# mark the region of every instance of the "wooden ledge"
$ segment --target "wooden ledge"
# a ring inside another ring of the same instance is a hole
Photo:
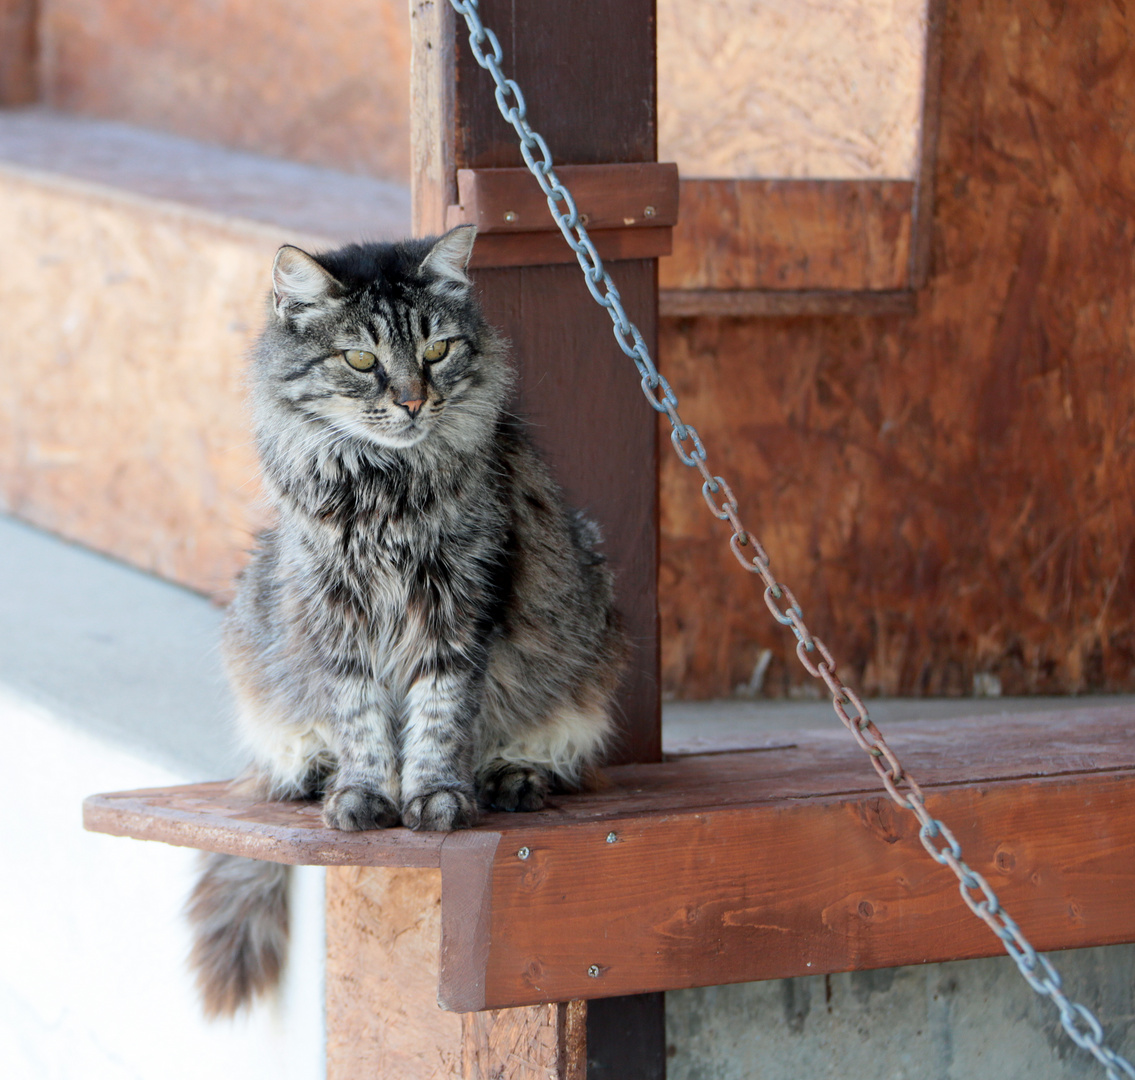
[[[440,998],[448,1008],[465,1011],[999,954],[1000,944],[960,901],[954,876],[931,861],[917,840],[917,823],[880,793],[868,762],[841,728],[788,745],[612,769],[607,791],[564,798],[540,814],[487,816],[475,830],[450,834],[415,834],[402,830],[347,835],[323,829],[313,804],[259,804],[230,794],[225,783],[95,796],[84,804],[88,829],[294,863],[440,867],[442,903]],[[971,865],[983,873],[1037,948],[1046,950],[1135,941],[1135,729],[1131,707],[1119,706],[1021,716],[890,725],[887,738],[926,789],[929,808],[953,828]]]

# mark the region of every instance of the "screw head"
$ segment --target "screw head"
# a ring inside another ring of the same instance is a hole
[[[643,212],[645,217],[650,218],[656,215],[656,209],[653,205],[649,205],[645,207]]]
[[[598,978],[601,972],[599,966],[593,963],[587,970],[588,977]]]
[[[606,844],[613,844],[617,842],[618,838],[617,834],[612,831],[607,834],[606,839]]]
[[[526,846],[519,849],[517,853],[517,857],[521,860],[527,860],[531,853],[529,848]]]
[[[514,211],[505,211],[504,217],[504,221],[508,223],[515,223],[518,219],[518,214]]]
[[[582,213],[578,215],[579,223],[585,227],[589,224],[590,219],[588,214]]]

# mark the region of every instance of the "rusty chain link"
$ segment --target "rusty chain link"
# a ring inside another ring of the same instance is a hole
[[[588,288],[596,302],[608,311],[619,348],[635,362],[647,402],[670,420],[672,444],[681,461],[702,476],[702,494],[712,515],[731,526],[730,547],[742,568],[762,579],[765,601],[774,619],[791,630],[797,640],[796,653],[807,674],[823,682],[831,696],[835,713],[868,756],[889,797],[901,808],[912,812],[920,823],[919,838],[929,855],[956,875],[962,901],[998,937],[1028,984],[1039,994],[1049,997],[1059,1011],[1062,1026],[1071,1040],[1097,1057],[1110,1080],[1135,1079],[1135,1067],[1104,1044],[1104,1034],[1096,1017],[1082,1004],[1070,1001],[1062,990],[1060,977],[1045,956],[1038,954],[1000,903],[985,877],[968,866],[953,832],[927,810],[921,788],[905,770],[859,697],[836,674],[836,663],[824,642],[810,632],[794,594],[772,574],[769,556],[757,538],[743,526],[735,496],[726,481],[708,468],[706,450],[695,428],[681,421],[677,396],[655,366],[642,335],[624,311],[617,288],[602,263],[568,189],[558,180],[548,143],[527,123],[525,101],[519,86],[502,72],[503,51],[496,34],[480,20],[477,0],[449,0],[454,10],[466,20],[473,58],[492,75],[499,112],[517,133],[523,158],[547,198],[550,213],[579,261]]]

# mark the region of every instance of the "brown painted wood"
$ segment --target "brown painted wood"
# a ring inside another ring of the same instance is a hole
[[[39,0],[0,0],[0,106],[7,107],[29,104],[36,100],[38,91],[37,82],[36,29]]]
[[[491,234],[478,238],[470,263],[473,269],[516,266],[538,266],[570,263],[579,274],[577,257],[558,231],[554,232],[504,233]],[[668,228],[635,228],[631,229],[605,229],[590,233],[591,240],[604,263],[620,260],[654,259],[669,254],[672,248],[672,230]],[[448,219],[452,223],[460,223],[456,215]]]
[[[503,835],[494,872],[489,964],[482,981],[485,1005],[500,1006],[585,994],[589,997],[998,955],[1002,945],[961,903],[955,879],[926,856],[917,840],[917,821],[896,811],[886,797],[832,796],[773,807],[719,808],[696,814],[635,818],[523,835],[531,855],[520,861],[511,832]],[[1135,878],[1135,770],[940,789],[927,796],[929,809],[949,821],[972,866],[987,876],[1004,904],[1037,947],[1044,950],[1135,941],[1135,911],[1129,902]],[[442,967],[443,994],[449,973]]]
[[[324,828],[317,802],[264,801],[241,792],[237,782],[213,782],[187,785],[169,789],[152,789],[92,796],[83,802],[83,823],[88,830],[290,864],[438,867],[442,835],[398,830],[387,833],[344,833]]]
[[[631,668],[623,683],[617,712],[621,734],[612,752],[614,761],[658,760],[661,755],[658,682],[657,585],[656,417],[642,406],[637,374],[612,338],[610,319],[586,291],[577,265],[477,270],[474,275],[490,319],[512,340],[520,371],[519,411],[531,421],[535,437],[570,499],[594,518],[604,530],[607,551],[618,578],[619,603],[634,647]],[[546,138],[558,166],[653,163],[656,158],[654,0],[606,0],[552,5],[485,0],[481,19],[499,35],[505,54],[504,68],[523,87],[530,124]],[[519,168],[523,165],[513,130],[499,117],[491,79],[473,61],[460,26],[460,45],[455,54],[456,167],[467,169]],[[653,350],[656,343],[656,262],[652,259],[612,262],[609,267],[629,312]],[[572,41],[587,41],[587,47],[571,50],[571,63],[564,62],[565,48]]]
[[[673,226],[677,220],[679,197],[677,165],[670,163],[637,163],[557,166],[556,172],[562,184],[569,189],[584,225],[590,230]],[[527,168],[508,169],[459,169],[457,175],[459,205],[449,207],[449,224],[476,224],[480,233],[549,231],[560,232],[550,215],[546,197]]]
[[[674,236],[674,254],[659,267],[662,289],[795,290],[898,290],[908,287],[913,184],[904,180],[683,180],[681,184],[681,210]]]
[[[411,97],[410,140],[412,226],[414,236],[440,234],[446,228],[446,208],[456,200],[456,168],[454,139],[456,99],[456,36],[455,13],[447,0],[410,0],[411,53],[410,58]]]
[[[351,1080],[371,1076],[389,1080],[546,1080],[584,1080],[586,1003],[575,1002],[498,1010],[463,1016],[439,1009],[436,1002],[442,878],[437,870],[334,867],[327,873],[327,1080]]]
[[[995,955],[1001,946],[960,902],[955,881],[920,848],[915,822],[881,795],[869,761],[840,728],[752,752],[714,753],[611,769],[605,791],[562,798],[546,811],[525,815],[488,814],[476,829],[452,834],[413,834],[400,830],[337,837],[333,860],[306,804],[255,804],[214,785],[96,797],[88,802],[88,828],[294,862],[356,862],[440,867],[442,885],[440,998],[451,1009],[501,1008],[755,979]],[[928,806],[954,829],[972,866],[983,872],[1038,948],[1049,949],[1135,941],[1135,911],[1127,901],[1135,881],[1135,734],[1131,708],[1125,705],[1058,712],[890,725],[888,740],[927,793]]]
[[[916,296],[912,290],[866,291],[722,290],[665,289],[659,292],[659,312],[661,317],[767,317],[912,314],[916,309]]]

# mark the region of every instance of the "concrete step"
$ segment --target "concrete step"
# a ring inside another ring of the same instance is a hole
[[[402,182],[409,177],[409,15],[406,0],[339,0],[327,5],[290,0],[266,4],[251,0],[217,0],[199,5],[169,0],[54,0],[38,7],[39,77],[41,98],[54,108],[106,119],[115,119],[232,147]]]
[[[283,241],[318,248],[361,237],[391,238],[409,231],[409,192],[391,183],[235,152],[116,124],[31,110],[0,112],[0,314],[5,330],[0,339],[0,509],[207,594],[224,595],[256,528],[256,467],[243,406],[243,359],[260,324],[273,251]]]

